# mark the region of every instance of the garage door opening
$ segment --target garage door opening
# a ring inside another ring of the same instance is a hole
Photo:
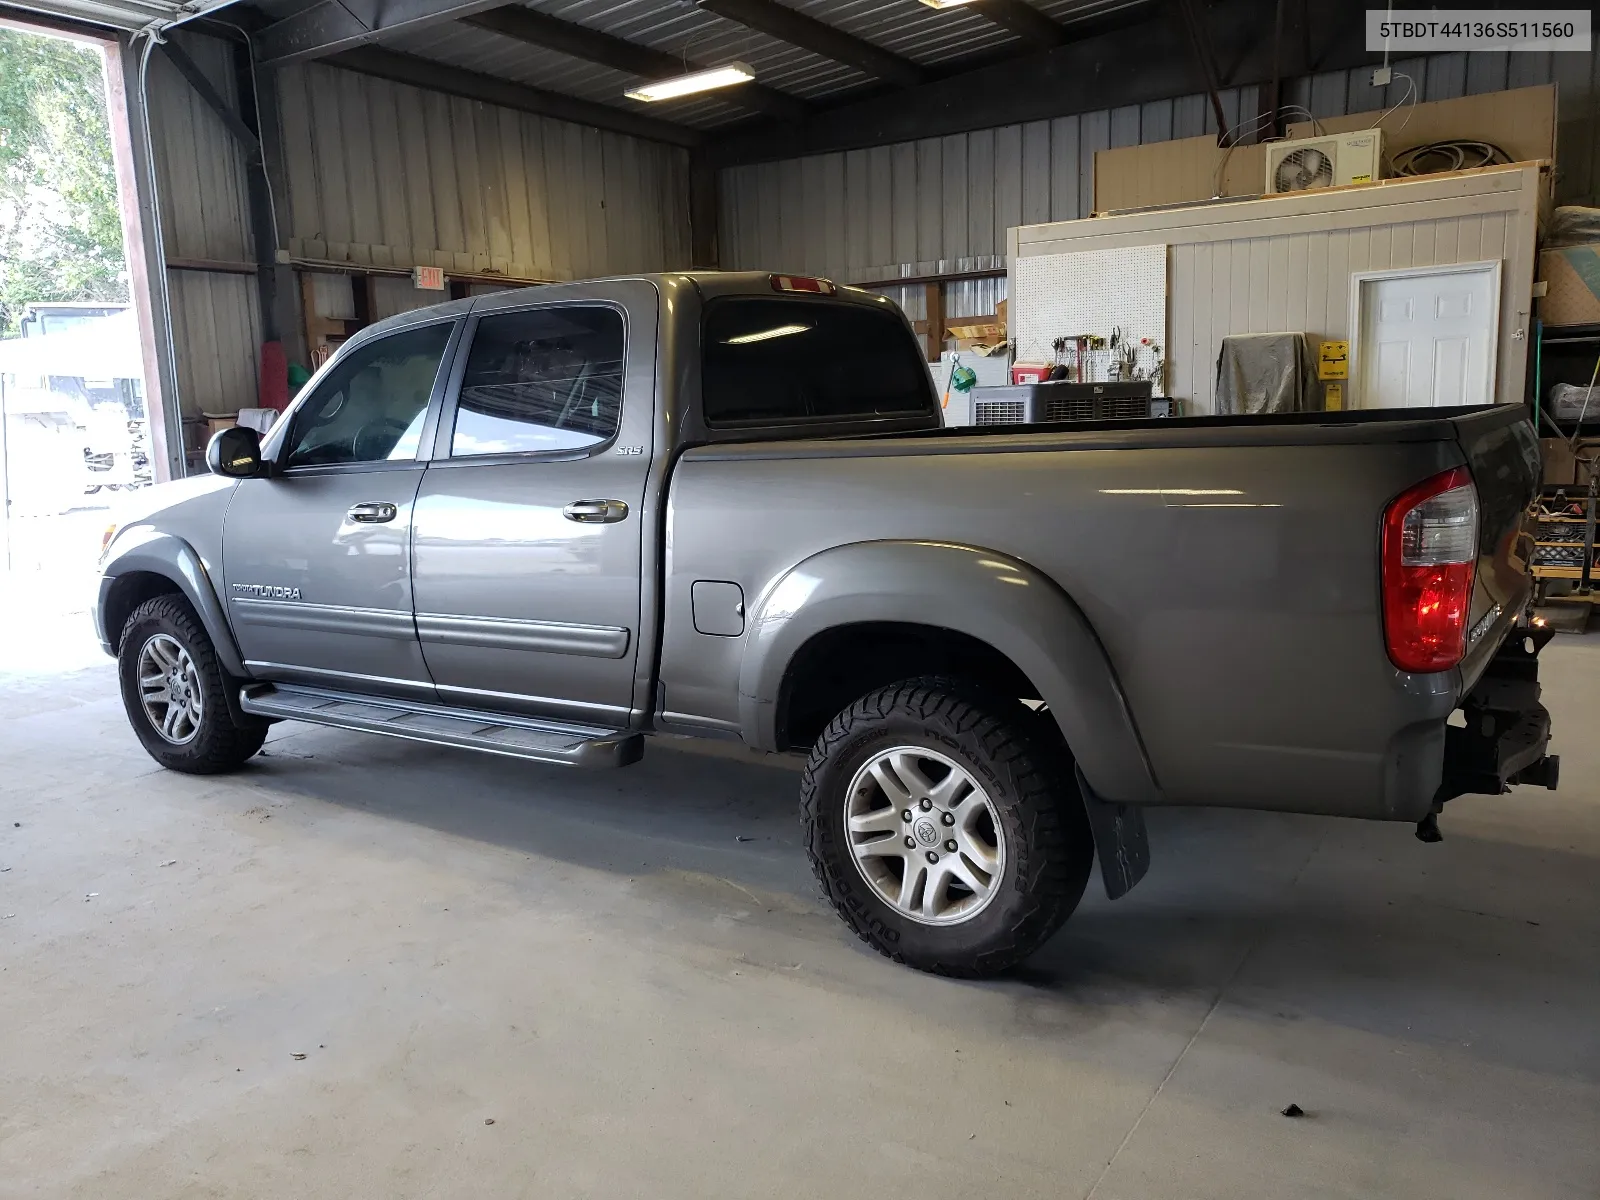
[[[79,624],[89,601],[100,537],[120,496],[154,481],[144,343],[133,301],[107,82],[108,59],[101,43],[8,24],[0,27],[0,603],[7,628],[32,628],[28,643],[6,648],[8,662],[53,639],[40,639],[41,622]]]

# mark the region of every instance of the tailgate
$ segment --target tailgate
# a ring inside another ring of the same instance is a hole
[[[1542,470],[1537,437],[1522,405],[1506,405],[1453,418],[1458,440],[1475,484],[1479,506],[1479,555],[1468,627],[1466,654],[1461,667],[1465,686],[1470,688],[1527,602],[1532,584],[1528,566],[1532,542],[1524,535],[1524,515],[1536,494]]]

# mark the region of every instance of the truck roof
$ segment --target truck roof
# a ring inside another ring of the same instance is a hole
[[[426,320],[436,320],[463,315],[481,306],[512,306],[531,301],[536,295],[539,301],[559,302],[568,299],[582,299],[587,291],[600,284],[629,280],[651,282],[660,289],[687,284],[695,286],[704,296],[774,292],[773,278],[813,278],[808,276],[767,271],[695,271],[636,273],[538,285],[449,301],[397,314],[365,327],[349,341],[361,340]],[[827,280],[837,291],[822,298],[850,302],[882,303],[882,294]]]

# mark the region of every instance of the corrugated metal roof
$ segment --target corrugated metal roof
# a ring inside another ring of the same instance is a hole
[[[1029,0],[1034,6],[1063,25],[1069,25],[1073,22],[1104,15],[1139,4],[1143,0]]]
[[[748,63],[761,84],[824,107],[883,84],[858,70],[704,10],[691,0],[525,0],[523,7],[697,64]],[[753,118],[751,110],[715,94],[647,105],[625,99],[622,93],[639,82],[638,77],[462,23],[447,23],[383,39],[389,48],[457,67],[706,130]],[[957,69],[962,62],[1026,49],[1019,35],[967,7],[936,10],[914,0],[779,0],[797,12],[939,73]],[[1142,0],[1028,0],[1034,7],[1062,24],[1114,12]],[[257,0],[258,7],[279,18],[304,8],[307,0]],[[103,0],[62,0],[77,4]]]
[[[812,17],[925,66],[942,64],[958,58],[975,56],[1017,39],[1017,35],[971,10],[961,7],[939,10],[908,0],[795,0],[790,6]]]
[[[535,0],[527,8],[699,64],[712,65],[739,60],[753,67],[761,83],[812,101],[869,85],[872,81],[857,71],[696,8],[642,0]],[[650,105],[626,99],[622,93],[638,84],[640,78],[469,25],[452,23],[386,39],[390,48],[481,73],[494,75],[599,103],[631,109],[693,127],[710,128],[750,117],[749,110],[712,95]]]

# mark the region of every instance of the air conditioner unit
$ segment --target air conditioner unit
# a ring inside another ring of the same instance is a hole
[[[1134,382],[1079,383],[1064,382],[978,387],[972,390],[973,424],[977,426],[1138,419],[1175,416],[1175,407],[1171,399],[1152,397],[1152,383],[1147,380]]]
[[[1265,194],[1277,194],[1371,182],[1382,177],[1382,130],[1370,129],[1357,132],[1267,143]]]

